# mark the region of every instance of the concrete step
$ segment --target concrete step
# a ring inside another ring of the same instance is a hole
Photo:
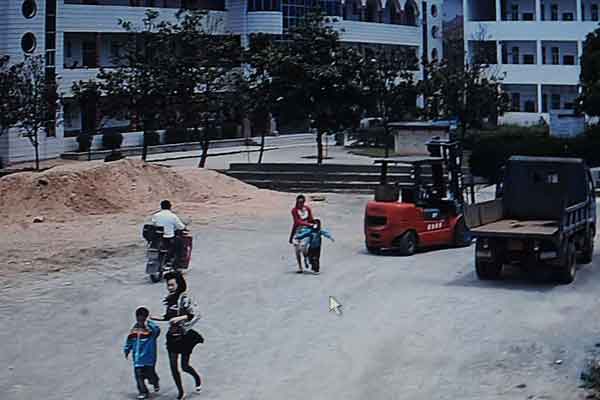
[[[278,172],[300,172],[304,173],[311,172],[319,172],[323,173],[330,172],[337,172],[341,173],[345,172],[352,173],[375,173],[379,174],[381,170],[380,166],[372,165],[335,164],[324,164],[320,165],[314,164],[282,163],[264,163],[260,164],[254,163],[231,163],[228,171],[237,171]],[[395,166],[388,169],[388,173],[410,173],[410,166]]]
[[[335,181],[348,181],[371,182],[380,182],[380,174],[358,173],[313,173],[291,172],[267,172],[227,171],[227,175],[244,181],[251,180],[282,181],[308,181],[312,182]],[[409,182],[412,177],[408,174],[392,174],[388,176],[388,180],[392,182],[400,181],[401,182]]]

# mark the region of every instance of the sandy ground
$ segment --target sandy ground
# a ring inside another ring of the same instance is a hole
[[[586,356],[599,340],[600,322],[596,317],[600,301],[597,294],[600,277],[598,260],[580,270],[575,284],[564,286],[529,282],[517,276],[493,283],[478,282],[473,270],[473,247],[424,252],[409,258],[367,255],[363,248],[362,213],[367,197],[328,195],[326,203],[313,203],[314,210],[336,237],[336,243],[325,242],[320,276],[296,276],[292,252],[286,241],[290,226],[289,207],[274,210],[274,215],[257,217],[237,216],[223,217],[195,227],[192,267],[187,276],[191,290],[199,303],[203,317],[197,328],[207,339],[194,353],[192,363],[205,378],[205,392],[190,399],[260,400],[305,399],[411,399],[478,399],[581,399],[584,395],[577,387]],[[144,303],[155,313],[162,313],[163,284],[151,284],[143,273],[144,255],[126,250],[103,259],[90,257],[79,272],[54,272],[41,281],[33,274],[22,274],[18,284],[1,288],[0,298],[0,391],[3,400],[132,399],[136,396],[131,365],[120,352],[136,306]],[[158,371],[162,379],[162,391],[154,399],[173,399],[176,393],[170,377],[162,335],[160,342]],[[328,297],[332,294],[342,303],[344,312],[341,318],[328,311]],[[192,381],[186,375],[185,384],[191,390]]]
[[[62,270],[69,271],[87,268],[87,261],[93,259],[105,259],[130,253],[142,254],[144,244],[141,238],[141,227],[158,208],[161,200],[170,198],[178,215],[193,228],[224,217],[267,216],[291,201],[289,195],[258,189],[213,171],[182,167],[171,168],[127,160],[108,164],[97,162],[62,165],[41,173],[19,173],[0,178],[0,218],[3,222],[0,250],[4,260],[0,268],[0,283],[6,284],[14,279],[19,271],[44,273]],[[43,218],[43,223],[33,223],[37,217]]]

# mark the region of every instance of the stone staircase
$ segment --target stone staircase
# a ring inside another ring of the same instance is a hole
[[[222,172],[247,183],[262,188],[287,192],[339,192],[372,193],[379,183],[380,177],[380,167],[375,165],[331,164],[295,164],[277,163],[257,164],[233,163],[228,170]],[[389,182],[398,182],[400,186],[411,184],[411,167],[407,165],[389,166],[388,175]],[[423,178],[431,177],[425,169]]]

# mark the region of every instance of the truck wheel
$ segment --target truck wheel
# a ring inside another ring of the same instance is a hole
[[[381,249],[377,247],[371,246],[369,246],[367,242],[365,242],[365,246],[368,252],[368,253],[372,254],[376,254],[377,255],[381,253]]]
[[[463,217],[456,224],[454,230],[454,244],[453,242],[454,247],[465,247],[470,245],[471,241],[467,237],[468,234],[466,224]]]
[[[483,261],[476,258],[475,263],[476,274],[480,280],[496,280],[500,279],[502,270],[502,264],[495,261]]]
[[[586,238],[584,242],[584,248],[582,249],[582,253],[579,261],[583,264],[588,264],[592,262],[594,249],[594,242],[595,230],[591,229],[589,234]]]
[[[565,284],[569,284],[573,282],[575,278],[576,274],[576,249],[574,243],[569,243],[567,249],[564,259],[563,264],[558,271],[558,279],[560,283]]]
[[[158,283],[162,278],[162,272],[158,272],[156,273],[150,274],[150,279],[152,283]]]
[[[409,231],[400,237],[398,244],[398,249],[401,255],[405,256],[409,256],[415,254],[417,247],[417,237],[415,231]]]

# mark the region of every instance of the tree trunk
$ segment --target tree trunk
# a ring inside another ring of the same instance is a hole
[[[34,146],[35,154],[35,170],[38,171],[39,171],[40,167],[39,152],[39,147],[38,134],[36,131],[35,136]]]
[[[322,140],[323,138],[323,134],[319,129],[317,132],[317,139],[316,137],[317,145],[317,164],[319,164],[319,165],[323,163],[323,144]]]
[[[388,121],[384,121],[384,126],[385,146],[385,158],[389,158],[390,154],[390,141],[389,128],[387,122]]]
[[[207,161],[208,153],[210,142],[209,131],[208,127],[205,127],[205,129],[202,140],[202,152],[198,167],[201,168],[205,168],[206,162]]]
[[[263,130],[262,129],[261,134],[260,150],[259,155],[258,164],[261,164],[262,162],[264,152],[265,140],[265,130]]]
[[[146,161],[148,148],[148,142],[147,138],[148,134],[146,130],[144,130],[143,135],[143,142],[142,157],[142,161]]]

